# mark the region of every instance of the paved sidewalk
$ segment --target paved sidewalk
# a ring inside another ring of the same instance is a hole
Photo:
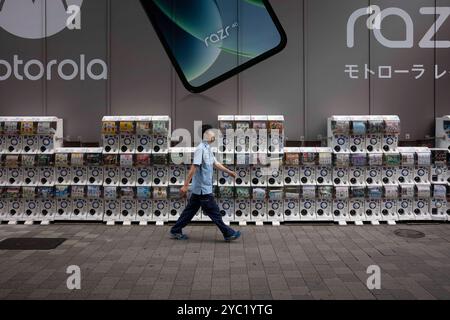
[[[146,226],[121,226],[58,224],[48,226],[0,225],[0,240],[10,237],[64,237],[69,239],[54,251],[0,251],[0,299],[363,299],[450,299],[450,224],[403,225],[393,226],[351,226],[343,227],[326,225],[310,226],[301,225],[267,226],[262,227],[250,226],[242,228],[243,238],[237,242],[224,243],[217,229],[209,225],[196,225],[186,228],[191,240],[185,242],[169,240],[167,227]],[[81,267],[82,289],[70,292],[66,286],[66,268],[71,265],[77,265]],[[368,265],[379,265],[382,271],[381,290],[369,291],[366,286]],[[395,229],[412,229],[424,232],[427,237],[420,239],[406,239],[394,235]]]

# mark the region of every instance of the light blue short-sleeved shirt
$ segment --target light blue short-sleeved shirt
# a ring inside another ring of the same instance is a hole
[[[193,194],[201,195],[212,194],[213,192],[213,178],[214,166],[216,159],[208,143],[203,141],[195,150],[193,164],[198,168],[193,178],[191,190]]]

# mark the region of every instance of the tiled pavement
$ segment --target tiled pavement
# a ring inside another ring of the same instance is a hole
[[[325,225],[314,226],[288,225],[277,227],[266,226],[262,227],[250,226],[242,228],[243,238],[238,242],[224,243],[215,227],[207,225],[192,225],[185,230],[192,238],[186,242],[170,240],[167,235],[168,227],[142,226],[68,225],[56,225],[47,226],[0,226],[0,240],[10,237],[65,237],[69,240],[53,251],[0,251],[0,299],[259,299],[450,299],[450,224],[344,227]],[[66,268],[70,265],[77,265],[81,267],[82,289],[70,292],[66,286]],[[378,265],[381,269],[381,290],[369,291],[366,286],[368,265]],[[419,230],[427,235],[421,239],[398,238],[393,232],[398,228]]]

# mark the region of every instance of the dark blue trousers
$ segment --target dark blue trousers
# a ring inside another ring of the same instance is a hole
[[[202,195],[193,194],[190,198],[186,207],[178,220],[171,230],[172,233],[182,233],[182,229],[188,225],[194,217],[200,208],[202,208],[203,212],[208,215],[211,220],[215,223],[222,233],[225,238],[232,235],[236,232],[224,223],[222,219],[222,215],[220,214],[220,210],[212,194]]]

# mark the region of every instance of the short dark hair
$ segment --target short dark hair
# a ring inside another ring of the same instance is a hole
[[[203,125],[202,126],[202,139],[204,135],[208,130],[210,130],[214,128],[211,125],[207,124]]]

